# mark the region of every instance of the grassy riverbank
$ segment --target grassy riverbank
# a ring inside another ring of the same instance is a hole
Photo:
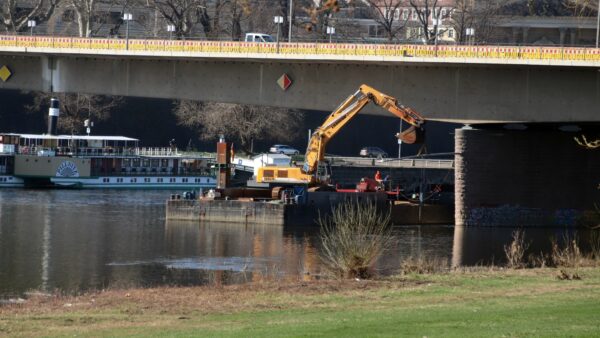
[[[326,336],[467,336],[592,336],[600,333],[600,268],[581,268],[578,273],[582,280],[560,280],[558,269],[508,270],[457,272],[447,274],[407,276],[378,281],[267,282],[241,286],[115,290],[89,294],[78,297],[34,297],[21,304],[0,307],[0,335],[23,336],[91,336],[120,336],[124,335],[153,336],[291,336],[321,335]]]

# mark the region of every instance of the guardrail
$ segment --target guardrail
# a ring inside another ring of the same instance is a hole
[[[418,168],[441,169],[454,169],[455,164],[454,160],[442,159],[380,159],[372,158],[350,157],[328,157],[331,165],[350,166],[362,166],[385,167],[408,168]]]
[[[375,44],[321,43],[263,43],[228,41],[196,41],[174,40],[134,39],[125,40],[121,39],[89,38],[34,36],[0,35],[0,47],[53,48],[64,49],[97,50],[163,51],[170,52],[247,54],[316,55],[394,56],[401,57],[498,59],[521,60],[556,60],[579,61],[600,61],[600,49],[594,48],[563,47],[511,46],[470,46],[448,45],[435,46],[429,45],[397,45]]]

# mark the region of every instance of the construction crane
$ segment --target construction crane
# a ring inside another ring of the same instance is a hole
[[[312,135],[309,141],[305,156],[305,161],[303,167],[284,167],[268,166],[259,168],[256,179],[257,183],[268,183],[278,185],[303,184],[310,185],[327,183],[328,177],[326,173],[322,175],[318,174],[319,164],[324,160],[326,144],[354,117],[370,102],[383,108],[411,125],[408,129],[395,136],[406,144],[424,143],[424,127],[425,121],[422,116],[410,108],[398,104],[396,99],[364,84],[331,113],[325,121]]]

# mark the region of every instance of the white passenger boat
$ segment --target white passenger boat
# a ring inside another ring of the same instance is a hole
[[[207,154],[183,152],[174,147],[160,148],[144,148],[138,146],[140,140],[132,138],[120,136],[65,135],[0,133],[0,187],[62,187],[85,188],[140,188],[189,189],[212,188],[216,187],[216,179],[211,168],[214,163],[214,156]]]
[[[180,152],[173,143],[167,148],[140,148],[138,139],[120,136],[89,136],[91,125],[86,119],[87,135],[60,135],[56,133],[59,114],[59,101],[53,98],[50,105],[47,134],[30,134],[0,133],[0,187],[60,187],[83,188],[110,188],[197,189],[216,187],[216,177],[210,167],[214,167],[214,156],[198,153]]]

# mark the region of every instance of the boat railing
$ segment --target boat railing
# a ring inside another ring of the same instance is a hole
[[[178,157],[189,158],[214,158],[214,154],[209,153],[180,151],[178,148],[164,147],[81,147],[74,148],[68,147],[53,147],[31,146],[20,146],[17,153],[25,155],[46,156],[66,156],[89,157],[134,157],[138,156],[155,157]]]
[[[163,157],[168,156],[180,156],[180,155],[177,148],[169,147],[143,147],[141,148],[136,148],[136,155],[141,156],[159,156]]]

